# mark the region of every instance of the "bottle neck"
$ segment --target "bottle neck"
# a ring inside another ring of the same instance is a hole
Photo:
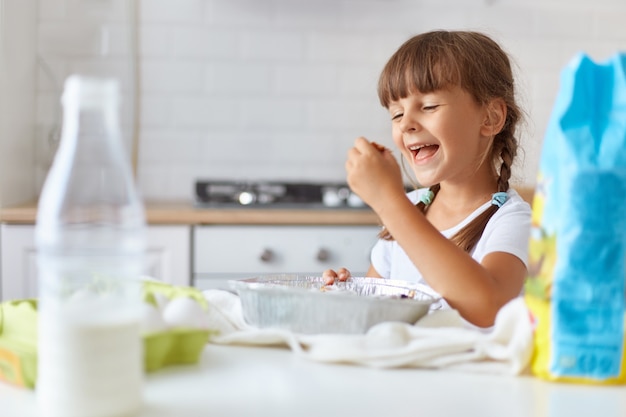
[[[104,164],[127,165],[119,124],[118,110],[114,100],[104,100],[100,103],[87,103],[77,101],[64,104],[64,116],[62,136],[59,151],[59,156],[64,155],[71,158],[75,163],[79,163],[86,169],[89,165],[93,165],[94,169]]]
[[[68,88],[63,97],[63,129],[60,145],[47,179],[40,200],[56,210],[63,211],[67,222],[74,222],[69,218],[76,218],[80,222],[85,221],[102,222],[106,224],[116,223],[127,217],[134,218],[142,215],[143,207],[135,188],[134,179],[122,138],[119,123],[118,95],[116,91],[106,88],[106,83],[101,87],[95,80],[88,80],[85,88],[75,80],[70,80]]]
[[[66,143],[69,148],[83,147],[103,147],[110,149],[122,146],[119,125],[119,94],[117,82],[110,79],[100,79],[71,76],[66,82],[66,87],[62,99],[64,114],[62,140],[61,147]],[[96,153],[102,150],[94,149]]]

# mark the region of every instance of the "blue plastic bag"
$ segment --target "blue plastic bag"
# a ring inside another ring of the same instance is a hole
[[[526,285],[526,299],[537,321],[533,372],[548,379],[606,383],[624,382],[624,326],[626,278],[626,54],[617,53],[604,63],[596,63],[581,53],[562,71],[560,89],[544,141],[533,208],[533,222],[530,245],[529,278]]]

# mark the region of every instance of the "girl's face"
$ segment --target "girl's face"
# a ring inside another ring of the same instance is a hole
[[[468,93],[459,87],[451,88],[424,94],[417,92],[391,103],[389,109],[392,120],[392,133],[394,142],[413,169],[417,180],[423,187],[443,182],[463,182],[474,177],[479,170],[490,169],[490,159],[484,157],[489,148],[492,139],[485,128],[487,112],[484,106],[478,105]]]

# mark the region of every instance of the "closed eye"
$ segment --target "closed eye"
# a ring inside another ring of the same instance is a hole
[[[436,110],[439,106],[440,105],[433,105],[429,106],[424,106],[422,109],[425,111],[432,111]]]
[[[403,113],[399,113],[394,115],[393,114],[391,121],[396,120],[402,117],[403,115]]]

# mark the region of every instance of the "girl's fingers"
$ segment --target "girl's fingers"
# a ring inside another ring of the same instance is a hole
[[[370,141],[363,137],[358,137],[355,141],[354,148],[364,152],[368,151],[372,148],[381,153],[382,153],[388,150],[386,147],[374,141]]]
[[[337,271],[330,269],[325,270],[322,274],[322,278],[324,279],[324,285],[331,285],[338,281],[346,281],[352,275],[348,269],[341,267]]]
[[[339,281],[346,281],[351,275],[350,271],[347,269],[342,267],[337,270],[337,274]]]
[[[338,278],[338,274],[333,270],[331,269],[327,269],[329,270],[325,270],[322,274],[322,278],[324,279],[324,285],[330,285],[334,284],[336,278],[337,279]]]
[[[372,141],[371,144],[375,149],[382,153],[386,150],[388,149],[382,145]]]

